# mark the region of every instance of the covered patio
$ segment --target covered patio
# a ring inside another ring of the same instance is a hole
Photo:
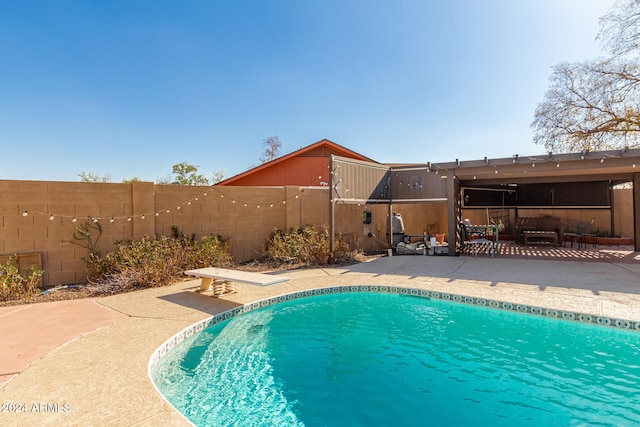
[[[625,148],[618,150],[525,156],[516,154],[508,158],[465,160],[441,163],[383,165],[332,156],[330,182],[331,193],[330,206],[332,231],[336,228],[335,209],[338,204],[365,206],[387,205],[386,241],[393,246],[392,219],[394,205],[425,204],[444,206],[447,237],[449,241],[448,255],[460,254],[462,242],[459,225],[470,211],[476,210],[489,212],[489,209],[508,211],[514,222],[520,217],[561,215],[564,225],[597,221],[599,229],[611,235],[616,235],[616,222],[614,216],[612,190],[615,185],[627,185],[632,191],[632,206],[628,213],[631,224],[624,224],[632,233],[634,251],[640,251],[640,173],[636,167],[640,154],[640,149]],[[495,194],[478,201],[475,196],[483,192]],[[513,250],[514,245],[508,245],[499,251],[498,255],[505,255],[504,250]],[[560,231],[557,242],[564,244],[565,235]]]

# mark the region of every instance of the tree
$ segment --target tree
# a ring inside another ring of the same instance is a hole
[[[201,174],[198,174],[198,166],[191,165],[186,162],[183,162],[178,164],[173,165],[172,169],[175,176],[172,184],[183,185],[209,185],[209,180]]]
[[[261,163],[263,164],[273,160],[280,155],[280,151],[282,144],[278,136],[274,136],[265,138],[263,142],[263,146],[264,150],[263,155],[260,159]]]
[[[162,177],[158,177],[155,182],[155,184],[162,185],[171,185],[173,181],[171,174],[166,174],[166,175]]]
[[[543,102],[537,106],[532,125],[534,143],[544,145],[549,151],[560,152],[589,150],[616,149],[626,146],[635,147],[640,145],[640,29],[640,0],[618,0],[600,21],[601,30],[598,36],[609,53],[608,57],[577,63],[561,63],[554,67],[550,82],[550,87],[545,94]]]
[[[111,175],[107,174],[103,175],[102,176],[92,172],[82,172],[77,175],[80,177],[80,182],[104,183],[108,183],[111,182]]]
[[[223,171],[216,171],[212,173],[211,184],[216,184],[224,180],[226,176],[226,173]]]
[[[123,179],[122,182],[123,183],[127,184],[141,182],[143,181],[138,177],[132,177],[134,178],[127,179]]]

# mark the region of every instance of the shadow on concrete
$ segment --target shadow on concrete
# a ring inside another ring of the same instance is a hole
[[[213,316],[231,309],[242,306],[242,304],[223,298],[215,298],[209,295],[195,291],[184,290],[184,291],[158,297],[158,299],[166,301],[206,313]]]
[[[503,244],[499,253],[493,258],[480,254],[476,257],[466,254],[454,257],[407,255],[381,258],[372,262],[345,267],[342,274],[359,273],[367,274],[377,278],[388,275],[401,276],[409,280],[423,280],[429,277],[444,279],[453,284],[460,280],[481,282],[485,285],[496,286],[508,283],[534,286],[543,291],[549,287],[583,289],[597,295],[603,292],[614,292],[634,294],[640,294],[640,252],[634,252],[628,248],[610,247],[602,247],[597,249],[573,248],[527,247]]]

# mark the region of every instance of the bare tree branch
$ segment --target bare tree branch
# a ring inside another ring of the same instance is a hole
[[[549,87],[541,104],[537,107],[532,125],[534,142],[556,152],[609,149],[640,146],[640,68],[637,57],[640,52],[640,0],[618,0],[606,16],[601,19],[602,30],[599,37],[612,53],[612,57],[577,63],[561,63],[554,67]]]

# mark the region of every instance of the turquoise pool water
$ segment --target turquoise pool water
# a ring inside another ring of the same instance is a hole
[[[573,426],[636,426],[640,424],[640,333],[613,329],[407,295],[359,292],[309,297],[261,308],[215,325],[181,343],[159,362],[152,374],[157,387],[172,404],[197,426]]]

